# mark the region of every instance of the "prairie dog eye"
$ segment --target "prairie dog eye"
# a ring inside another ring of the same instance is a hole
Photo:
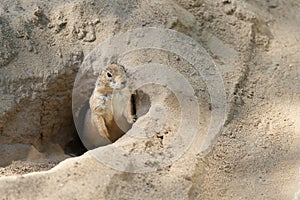
[[[111,78],[112,76],[113,75],[109,72],[106,73],[107,77]]]

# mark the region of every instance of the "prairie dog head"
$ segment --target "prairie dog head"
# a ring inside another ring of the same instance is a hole
[[[96,87],[102,87],[115,90],[124,88],[126,83],[127,76],[126,75],[125,67],[119,64],[110,64],[102,71],[100,73],[96,83]]]

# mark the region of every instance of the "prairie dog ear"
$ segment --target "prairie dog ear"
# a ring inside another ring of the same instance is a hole
[[[107,70],[103,69],[99,72],[98,76],[99,76],[103,75],[106,71]]]

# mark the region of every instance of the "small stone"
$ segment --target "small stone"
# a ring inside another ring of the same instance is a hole
[[[50,23],[46,26],[50,29],[54,27],[55,26],[51,23]]]
[[[77,36],[78,39],[80,40],[84,38],[86,34],[86,31],[82,30],[80,30]]]
[[[58,23],[58,24],[60,28],[61,28],[67,25],[67,20],[65,20]]]
[[[231,5],[227,7],[225,7],[225,13],[228,15],[232,15],[236,10],[236,6]]]
[[[230,4],[231,2],[231,0],[222,0],[223,4]]]
[[[100,19],[98,18],[96,18],[92,23],[95,25],[99,23],[100,23]]]
[[[32,45],[31,44],[28,48],[28,50],[29,52],[33,52],[34,49]]]
[[[42,16],[43,12],[41,8],[40,7],[36,7],[34,10],[34,13],[33,14],[38,17]]]
[[[277,8],[278,6],[279,5],[275,2],[267,2],[271,4],[268,5],[268,8],[273,9]]]

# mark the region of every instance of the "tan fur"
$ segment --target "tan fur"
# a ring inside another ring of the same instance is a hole
[[[132,113],[132,103],[130,100],[131,96],[131,92],[124,89],[126,85],[126,78],[127,80],[126,72],[124,67],[118,64],[109,64],[103,72],[102,70],[97,79],[93,93],[90,98],[90,116],[92,125],[96,128],[98,133],[103,136],[104,135],[112,142],[116,141],[119,138],[125,133],[125,131],[129,130],[132,124],[135,120],[135,117]]]

